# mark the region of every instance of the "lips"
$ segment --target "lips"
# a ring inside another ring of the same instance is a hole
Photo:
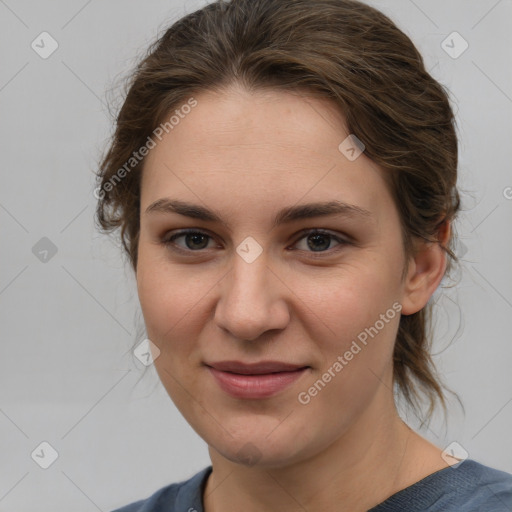
[[[298,365],[273,361],[265,361],[257,363],[242,363],[238,361],[224,361],[215,363],[210,363],[206,365],[220,389],[234,398],[245,399],[262,399],[271,397],[288,387],[297,380],[308,370],[309,366]]]
[[[217,370],[244,375],[259,375],[272,373],[296,371],[296,370],[308,367],[305,365],[296,365],[287,363],[272,361],[265,361],[257,363],[243,363],[236,361],[223,361],[219,362],[206,364],[209,366]]]

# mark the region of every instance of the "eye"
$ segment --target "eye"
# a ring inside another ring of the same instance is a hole
[[[296,245],[302,240],[306,240],[305,248],[298,248],[307,252],[319,253],[329,252],[328,251],[331,247],[332,240],[335,240],[339,246],[348,245],[350,242],[341,238],[334,234],[324,230],[318,229],[304,231],[302,237],[297,240]],[[334,250],[338,250],[339,248],[334,248]]]
[[[183,252],[197,252],[206,248],[207,248],[208,242],[212,237],[204,232],[196,230],[184,230],[166,237],[161,241],[166,247]],[[175,241],[183,237],[185,246],[177,244]]]
[[[205,232],[197,230],[190,229],[180,231],[164,238],[161,243],[165,246],[172,250],[185,253],[198,252],[208,248],[209,243],[213,237]],[[297,245],[304,240],[306,243],[304,247],[297,249],[302,251],[316,253],[324,253],[330,251],[333,239],[339,246],[347,245],[351,243],[328,231],[314,228],[316,229],[305,230],[301,232],[302,236],[293,245]],[[182,246],[175,241],[182,239]],[[335,248],[332,250],[337,250],[341,247]]]

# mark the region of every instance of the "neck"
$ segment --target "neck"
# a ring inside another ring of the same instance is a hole
[[[243,510],[249,512],[270,512],[282,510],[307,510],[313,512],[365,511],[380,503],[393,494],[433,472],[446,466],[440,456],[441,451],[412,431],[398,416],[395,406],[376,399],[377,406],[367,409],[349,429],[323,451],[309,458],[284,467],[248,467],[232,462],[210,447],[210,454],[213,470],[207,482],[203,499],[206,512],[227,512]]]

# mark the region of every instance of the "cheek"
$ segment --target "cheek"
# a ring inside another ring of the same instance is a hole
[[[183,266],[172,265],[160,255],[152,255],[150,250],[140,252],[137,273],[137,285],[138,293],[148,337],[163,351],[171,349],[175,353],[193,349],[192,344],[181,341],[195,339],[207,318],[205,306],[216,281],[209,271],[202,272],[195,268]]]
[[[313,385],[319,379],[327,383],[328,391],[324,393],[322,381],[317,387],[322,388],[323,398],[319,401],[324,403],[332,400],[350,409],[356,402],[364,405],[391,369],[392,354],[400,317],[398,297],[398,278],[394,269],[394,263],[384,258],[372,258],[344,268],[342,272],[332,273],[324,279],[308,281],[307,287],[302,290],[302,296],[306,305],[316,315],[308,315],[312,319],[309,335],[315,342],[321,354],[319,369],[307,385]]]
[[[380,273],[357,271],[352,280],[348,275],[333,281],[323,288],[324,292],[316,307],[311,302],[307,305],[315,311],[317,317],[309,334],[321,354],[318,365],[310,379],[306,380],[300,390],[299,409],[312,418],[328,417],[325,427],[334,433],[349,426],[352,421],[362,413],[382,386],[388,386],[388,380],[392,373],[392,356],[400,315],[400,306],[386,276]]]
[[[346,341],[348,337],[355,336],[366,327],[373,325],[381,313],[385,313],[392,305],[399,295],[397,285],[398,280],[393,269],[382,259],[365,258],[358,263],[343,267],[340,271],[331,272],[322,276],[316,276],[303,282],[304,286],[301,290],[302,299],[309,309],[315,312],[319,323],[323,323],[333,337],[339,336]]]
[[[151,248],[146,249],[141,243],[139,251],[137,274],[137,290],[149,338],[160,346],[160,339],[165,331],[171,329],[179,320],[180,316],[183,316],[183,305],[186,304],[187,288],[183,288],[179,274],[168,265],[153,255]],[[182,301],[177,301],[179,296]]]

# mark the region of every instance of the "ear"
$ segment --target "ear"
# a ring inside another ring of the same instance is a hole
[[[438,233],[438,242],[417,241],[415,256],[410,258],[408,273],[404,283],[404,294],[402,300],[402,315],[408,315],[415,313],[423,308],[426,304],[439,285],[445,273],[447,261],[445,252],[443,248],[448,242],[450,238],[450,222],[446,221],[440,225]]]

